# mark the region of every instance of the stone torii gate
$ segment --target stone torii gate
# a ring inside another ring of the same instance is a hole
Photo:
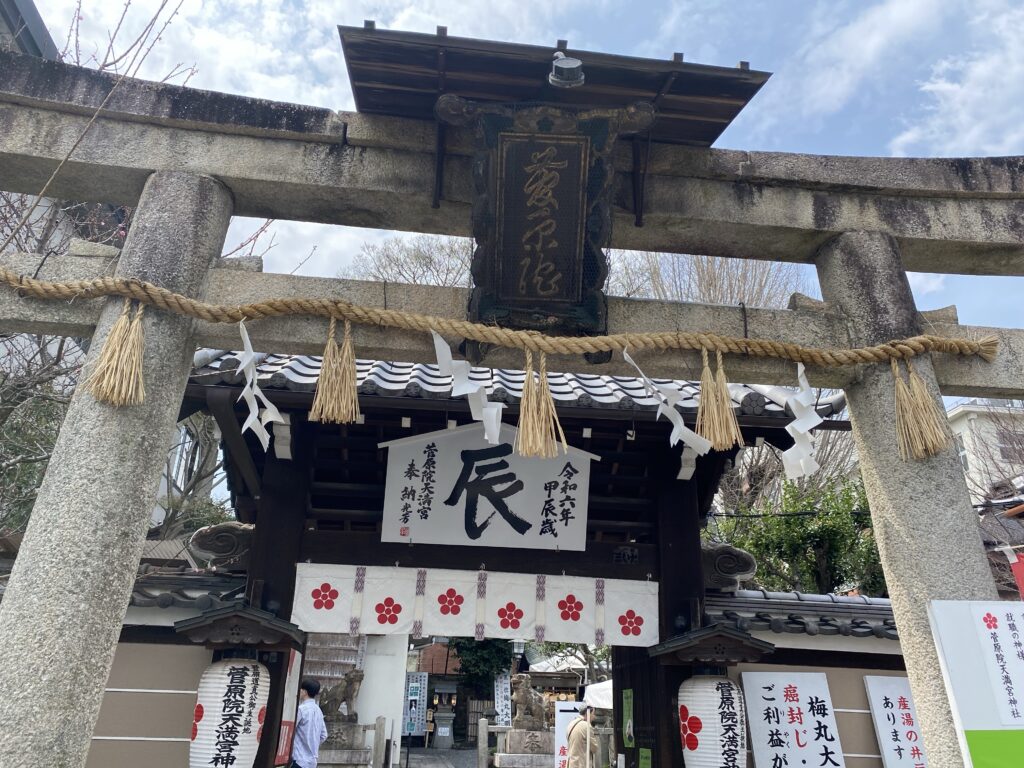
[[[38,276],[64,281],[110,274],[137,278],[225,305],[281,296],[328,298],[457,318],[465,317],[466,291],[426,286],[386,287],[376,283],[239,272],[216,264],[232,214],[436,233],[469,235],[471,137],[453,129],[446,142],[444,203],[432,209],[435,139],[432,127],[418,121],[350,114],[126,79],[122,81],[47,192],[52,197],[138,206],[119,259],[71,257],[45,259]],[[655,143],[648,164],[645,227],[632,227],[630,163],[617,155],[614,247],[814,263],[826,302],[796,302],[787,310],[748,310],[750,335],[816,346],[857,347],[928,331],[946,336],[999,336],[1000,354],[992,365],[970,357],[923,357],[916,367],[933,395],[1024,396],[1024,330],[960,327],[954,310],[918,314],[904,271],[1024,275],[1024,159],[870,159],[692,149]],[[5,766],[84,766],[193,351],[198,346],[236,348],[236,328],[191,321],[155,310],[145,313],[145,404],[117,409],[96,401],[80,387],[73,397],[0,609],[0,729]],[[931,599],[996,599],[958,458],[951,450],[920,462],[901,462],[897,455],[891,373],[885,368],[808,369],[812,385],[845,388],[876,535],[930,759],[937,767],[962,764],[926,611]],[[0,52],[0,188],[35,195],[81,135],[116,80],[89,70]],[[0,291],[0,330],[105,338],[121,308],[121,300],[43,302]],[[609,298],[608,333],[672,329],[742,335],[742,312],[726,307]],[[255,348],[284,353],[321,353],[325,329],[323,320],[289,317],[248,323]],[[428,337],[359,325],[353,339],[362,355],[413,362],[434,360]],[[795,365],[734,355],[728,369],[735,380],[792,385]],[[700,368],[697,353],[674,351],[638,357],[648,375],[675,378]],[[39,253],[2,256],[6,268],[31,275],[43,261]],[[489,366],[519,365],[516,354],[498,349],[485,361]],[[587,371],[628,375],[632,371],[618,358]],[[580,366],[579,359],[551,357],[550,367]]]

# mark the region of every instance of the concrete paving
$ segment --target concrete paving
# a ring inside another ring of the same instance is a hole
[[[430,748],[413,748],[408,756],[403,748],[401,755],[401,768],[405,768],[407,759],[409,768],[477,768],[477,752],[474,748],[462,749],[439,750]]]

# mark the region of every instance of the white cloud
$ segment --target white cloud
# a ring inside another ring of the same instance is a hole
[[[142,66],[138,77],[159,80],[180,65],[195,65],[197,72],[188,84],[192,87],[343,110],[354,109],[337,28],[338,24],[361,25],[364,19],[375,19],[379,28],[433,33],[438,25],[448,25],[450,35],[534,43],[566,36],[582,45],[583,35],[573,33],[580,8],[594,9],[595,3],[582,0],[518,0],[514,3],[497,0],[460,1],[456,0],[350,0],[342,5],[324,0],[297,3],[280,0],[186,0]],[[346,267],[364,242],[378,241],[394,233],[348,227],[277,221],[261,242],[273,237],[275,245],[264,257],[266,271],[292,272],[315,247],[315,253],[298,268],[299,273],[333,276]],[[82,9],[80,44],[82,64],[94,66],[106,49],[109,31],[117,26],[123,4],[86,0]],[[49,0],[41,10],[58,47],[62,47],[76,7],[76,0]],[[160,4],[155,0],[134,0],[119,36],[121,47],[138,36]],[[261,222],[236,218],[226,241],[229,250]]]
[[[771,134],[783,120],[791,121],[795,118],[819,120],[836,114],[872,82],[884,82],[895,62],[906,56],[909,47],[926,41],[938,31],[947,17],[961,5],[953,0],[884,0],[871,5],[859,4],[853,6],[858,12],[848,20],[844,20],[841,5],[831,2],[818,5],[803,22],[803,44],[784,62],[759,98],[758,114],[761,119],[758,134]]]
[[[945,290],[945,285],[946,275],[942,274],[924,273],[908,272],[907,275],[909,283],[913,293],[917,296],[924,296],[933,293],[941,292]]]
[[[970,50],[959,56],[943,59],[934,65],[930,78],[919,86],[927,101],[924,111],[890,142],[890,150],[896,155],[984,156],[1024,154],[1024,47],[1021,43],[1021,31],[1024,27],[1024,8],[1018,1],[994,0],[979,3],[972,8],[967,31],[972,42]]]

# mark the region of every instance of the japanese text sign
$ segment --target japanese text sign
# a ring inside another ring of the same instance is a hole
[[[883,762],[885,768],[926,768],[927,763],[921,738],[917,714],[912,698],[908,678],[901,676],[864,676],[870,709]]]
[[[428,673],[422,672],[406,672],[405,708],[402,735],[422,736],[426,731],[427,693]]]
[[[537,300],[558,301],[579,301],[580,292],[585,220],[586,174],[588,163],[589,140],[584,136],[551,136],[520,134],[502,134],[499,139],[499,183],[497,188],[498,236],[497,240],[498,292],[501,299],[510,303]]]
[[[820,673],[772,672],[743,672],[742,680],[751,736],[751,744],[756,768],[796,768],[800,766],[813,766],[817,768],[846,768],[826,676]]]
[[[966,766],[976,768],[999,768],[1019,765],[1024,749],[1024,607],[1021,601],[932,601],[929,606],[929,616]]]
[[[585,550],[590,461],[599,458],[574,448],[552,459],[522,458],[514,452],[516,429],[503,424],[497,446],[485,442],[483,424],[472,425],[420,435],[380,444],[389,449],[382,531],[383,542],[415,543],[536,549]]]
[[[568,768],[568,726],[579,717],[579,710],[582,704],[575,701],[555,701],[554,739],[555,747],[554,768]]]
[[[494,724],[501,727],[511,727],[512,721],[511,686],[511,673],[506,671],[495,676],[494,685],[494,704],[496,712]]]
[[[197,701],[194,709],[189,758],[190,768],[205,768],[209,766],[230,766],[234,768],[251,768],[262,736],[269,690],[269,671],[261,664],[241,659],[233,659],[212,663],[203,673],[198,686]]]

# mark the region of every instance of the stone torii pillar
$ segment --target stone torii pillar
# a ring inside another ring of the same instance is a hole
[[[873,526],[899,632],[900,642],[922,729],[929,764],[936,766],[964,765],[927,615],[928,602],[933,599],[996,600],[998,595],[984,550],[959,459],[951,449],[923,461],[901,461],[896,443],[894,385],[889,365],[861,366],[852,382],[845,388],[859,461],[871,510]],[[851,346],[868,346],[921,333],[917,311],[895,239],[879,232],[847,232],[824,244],[815,259],[824,300],[848,322]],[[913,365],[936,399],[940,397],[930,356],[915,357]]]
[[[146,400],[139,406],[117,408],[98,402],[81,387],[75,392],[54,449],[0,609],[0,760],[6,767],[39,768],[84,766],[139,561],[193,355],[191,319],[149,310],[144,314]],[[230,192],[214,178],[177,172],[156,172],[148,178],[115,273],[118,277],[136,277],[188,295],[197,295],[213,259],[220,254],[233,209]],[[106,300],[85,365],[95,362],[105,338],[122,309],[121,298]]]

